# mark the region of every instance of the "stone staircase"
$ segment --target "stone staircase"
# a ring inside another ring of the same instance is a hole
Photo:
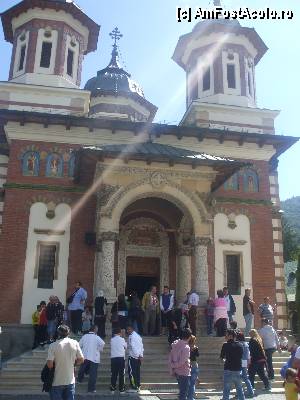
[[[41,393],[41,388],[40,373],[46,359],[47,354],[47,350],[37,349],[23,354],[19,357],[8,361],[4,364],[0,374],[0,394],[12,394],[16,393],[29,394]],[[169,348],[166,337],[144,337],[144,346],[145,350],[141,373],[142,381],[142,389],[162,395],[173,394],[177,393],[177,385],[175,379],[170,376],[167,363]],[[200,374],[200,384],[198,387],[198,396],[206,393],[211,395],[220,393],[222,386],[223,364],[219,358],[220,350],[223,342],[223,338],[208,337],[200,337],[198,342],[200,354],[199,360]],[[99,391],[107,392],[109,387],[110,379],[110,352],[109,339],[107,339],[105,349],[102,355],[101,365],[98,370],[97,389]],[[272,388],[279,392],[283,391],[282,384],[282,380],[279,373],[281,367],[288,357],[290,353],[285,352],[280,354],[274,353],[274,367],[276,375],[276,381],[272,384]],[[88,390],[85,382],[77,386],[77,393],[84,393]],[[262,388],[260,381],[257,385],[257,389]]]

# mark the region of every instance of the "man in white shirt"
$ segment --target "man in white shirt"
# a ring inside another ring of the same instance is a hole
[[[95,325],[92,325],[88,333],[83,336],[80,341],[79,344],[84,356],[84,362],[81,366],[78,373],[78,382],[82,382],[85,373],[87,370],[89,375],[88,388],[88,393],[96,393],[96,383],[98,366],[100,362],[100,354],[103,350],[105,343],[97,334],[99,328]]]
[[[189,315],[188,313],[190,327],[194,336],[196,336],[197,315],[197,309],[199,302],[199,296],[196,292],[195,290],[192,290],[189,295],[188,297]]]
[[[51,400],[74,400],[75,396],[75,385],[74,366],[75,364],[79,365],[84,362],[84,358],[78,342],[68,337],[70,331],[67,325],[62,325],[58,327],[57,332],[60,339],[50,345],[48,350],[47,363],[48,368],[51,369],[55,366],[54,379],[49,393]]]
[[[128,392],[139,392],[140,388],[140,372],[141,362],[143,358],[143,353],[144,351],[142,339],[134,330],[132,326],[127,326],[128,340],[128,371],[131,388]]]
[[[126,393],[125,392],[125,352],[127,347],[127,343],[121,335],[121,328],[115,328],[113,332],[113,336],[111,339],[111,387],[110,385],[111,394],[114,394],[116,389],[116,383],[119,375],[119,390],[121,395]]]
[[[268,319],[264,319],[263,322],[264,326],[259,331],[259,333],[261,337],[263,342],[263,346],[266,354],[268,369],[267,367],[268,376],[269,380],[274,380],[274,373],[272,355],[277,349],[280,353],[281,352],[279,340],[277,333],[273,327],[271,325]]]

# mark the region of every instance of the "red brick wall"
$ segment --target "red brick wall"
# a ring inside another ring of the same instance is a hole
[[[88,291],[89,298],[92,299],[92,293],[94,270],[94,257],[95,251],[94,247],[85,244],[85,233],[95,230],[95,220],[96,200],[95,196],[91,196],[77,213],[74,213],[75,206],[84,194],[79,193],[57,192],[41,190],[6,188],[5,203],[3,215],[3,231],[0,237],[0,258],[1,262],[0,273],[0,288],[4,301],[0,302],[0,322],[16,323],[20,321],[20,315],[22,299],[24,269],[26,255],[27,235],[30,207],[33,198],[40,196],[48,201],[55,201],[63,197],[69,200],[72,208],[72,217],[70,237],[69,267],[68,278],[68,293],[72,292],[75,281],[82,281],[83,285]],[[55,185],[62,185],[66,187],[76,187],[71,178],[47,178],[42,176],[36,177],[23,177],[21,173],[21,164],[20,155],[29,143],[14,141],[11,146],[10,159],[8,167],[8,176],[7,183],[28,183]],[[39,147],[39,151],[47,151],[55,146],[50,143],[34,143]],[[42,160],[40,174],[44,174],[46,160]],[[58,145],[58,149],[69,150],[71,146],[63,145]],[[89,170],[89,175],[93,176],[93,170]]]

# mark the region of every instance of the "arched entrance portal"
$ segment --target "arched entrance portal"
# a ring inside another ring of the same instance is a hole
[[[177,185],[170,182],[164,185],[162,190],[144,183],[139,186],[135,183],[126,187],[121,188],[110,197],[105,206],[98,210],[98,241],[95,265],[95,293],[99,287],[104,289],[109,300],[113,300],[117,294],[126,292],[126,285],[138,286],[138,281],[143,277],[145,286],[150,286],[155,279],[160,289],[166,284],[175,290],[177,301],[182,301],[186,294],[193,286],[202,296],[206,300],[208,293],[207,247],[209,242],[209,222],[206,217],[206,210],[200,198],[187,190],[183,190]]]
[[[183,216],[182,211],[172,203],[164,199],[151,197],[146,199],[141,199],[134,202],[123,211],[120,221],[118,263],[117,293],[128,292],[135,289],[141,296],[154,283],[160,290],[164,285],[168,285],[175,290],[176,284],[176,254],[177,246],[180,240],[180,227]],[[190,227],[186,227],[185,237],[191,239],[193,236],[193,229],[190,223]]]

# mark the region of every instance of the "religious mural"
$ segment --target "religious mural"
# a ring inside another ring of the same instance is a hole
[[[68,162],[68,177],[74,177],[75,163],[75,155],[73,152],[73,155],[72,153]]]
[[[239,189],[239,177],[238,173],[236,173],[230,177],[224,184],[224,189],[228,191],[230,190],[233,191],[238,191]]]
[[[259,186],[258,177],[257,173],[253,170],[249,169],[246,169],[243,175],[243,188],[244,192],[258,192],[259,190]]]
[[[63,161],[62,157],[58,154],[57,153],[53,153],[48,155],[46,165],[46,176],[49,177],[62,177],[63,175]]]
[[[40,156],[38,152],[34,151],[28,151],[23,155],[22,162],[22,174],[25,176],[37,176],[39,175],[40,161]]]

